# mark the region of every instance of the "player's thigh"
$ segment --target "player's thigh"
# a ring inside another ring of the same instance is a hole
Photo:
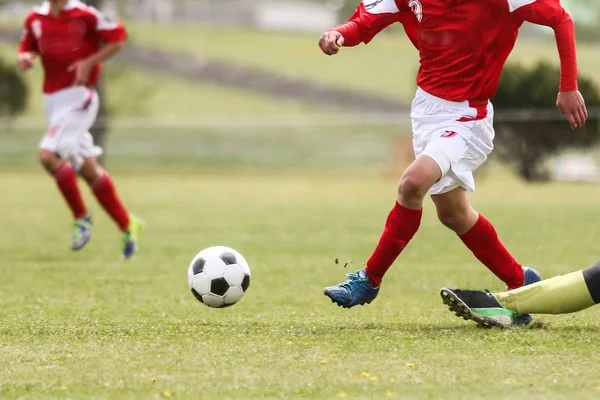
[[[51,125],[50,129],[42,139],[40,143],[40,148],[52,151],[59,155],[63,159],[71,163],[77,171],[82,166],[85,159],[89,157],[95,157],[101,154],[102,150],[98,147],[94,145],[93,139],[88,130],[90,125],[89,120],[90,117],[82,114],[68,113]]]
[[[81,133],[88,132],[95,121],[98,112],[99,104],[99,99],[97,93],[93,90],[81,87],[77,87],[64,90],[52,95],[48,95],[44,97],[44,104],[46,111],[49,124],[49,128],[42,140],[47,148],[56,147],[59,143],[77,139],[71,137]]]
[[[437,162],[427,155],[420,155],[414,160],[404,172],[400,181],[400,190],[417,191],[427,190],[442,177],[442,172]]]

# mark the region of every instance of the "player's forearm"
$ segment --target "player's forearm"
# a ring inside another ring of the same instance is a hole
[[[123,47],[124,41],[118,42],[110,42],[105,45],[97,52],[88,57],[86,61],[94,65],[106,61],[120,51],[121,48]]]
[[[576,51],[575,29],[573,20],[567,12],[560,23],[552,27],[555,33],[556,40],[560,61],[561,72],[560,81],[560,91],[573,91],[578,89],[577,79],[578,73]]]
[[[336,31],[340,33],[344,39],[343,47],[352,47],[357,45],[363,42],[362,33],[360,26],[360,24],[354,21],[348,21],[347,23],[339,25],[331,29],[330,31]]]

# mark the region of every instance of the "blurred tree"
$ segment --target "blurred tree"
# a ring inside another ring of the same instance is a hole
[[[519,65],[508,65],[503,72],[499,89],[493,101],[497,113],[496,124],[495,153],[505,162],[509,163],[524,180],[531,181],[541,181],[549,179],[549,175],[543,166],[548,157],[570,148],[585,148],[600,140],[599,116],[591,117],[586,126],[572,131],[567,120],[556,109],[557,84],[560,71],[558,67],[545,63],[540,63],[529,70]],[[600,93],[594,82],[585,76],[578,79],[580,90],[589,108],[600,107]],[[519,110],[517,115],[502,112]]]
[[[0,82],[3,82],[0,86],[0,118],[14,117],[25,110],[27,103],[29,93],[28,88],[22,76],[13,64],[7,64],[0,59]]]
[[[597,43],[600,41],[600,25],[594,24],[582,24],[576,23],[576,34],[578,42],[582,42]]]

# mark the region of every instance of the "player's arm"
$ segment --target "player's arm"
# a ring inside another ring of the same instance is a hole
[[[82,60],[77,61],[69,67],[69,71],[76,71],[75,84],[83,84],[87,83],[90,73],[96,65],[107,60],[116,54],[122,47],[127,38],[127,33],[123,24],[111,20],[94,8],[90,7],[92,15],[90,23],[95,31],[98,39],[97,40],[105,44],[97,52]]]
[[[388,26],[398,21],[401,13],[395,0],[365,0],[356,8],[355,12],[346,23],[333,27],[327,32],[323,34],[319,41],[319,46],[324,53],[328,55],[333,55],[338,53],[340,47],[352,47],[362,43],[368,43],[380,32]]]
[[[560,111],[567,116],[572,128],[577,128],[584,125],[588,116],[584,100],[578,90],[577,80],[578,70],[577,65],[575,31],[574,23],[570,15],[562,6],[559,0],[508,0],[511,10],[516,17],[529,22],[550,27],[554,30],[560,61],[561,72],[560,83],[560,90],[557,101],[557,105]]]
[[[18,68],[22,71],[26,71],[33,67],[34,61],[36,56],[38,52],[38,48],[37,41],[31,30],[31,21],[29,17],[25,20],[23,32],[19,45],[18,50],[17,60]]]

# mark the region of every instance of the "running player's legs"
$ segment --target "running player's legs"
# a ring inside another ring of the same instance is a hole
[[[438,216],[441,222],[456,233],[476,257],[511,288],[521,287],[524,283],[524,274],[522,266],[514,259],[501,242],[494,227],[481,215],[476,212],[469,203],[467,193],[475,190],[474,173],[486,160],[493,147],[493,107],[488,103],[487,116],[482,119],[469,120],[477,115],[477,110],[465,104],[450,103],[422,93],[417,95],[419,107],[423,112],[412,112],[415,129],[415,153],[425,155],[436,161],[443,177],[428,190],[436,207]],[[435,114],[433,118],[428,115]]]
[[[365,269],[350,275],[349,282],[326,288],[324,293],[338,304],[347,307],[371,302],[377,295],[381,281],[392,264],[408,244],[420,226],[422,214],[423,201],[428,192],[439,182],[445,181],[450,173],[455,175],[461,171],[451,169],[456,162],[465,158],[465,153],[470,149],[465,140],[454,132],[447,133],[448,122],[465,116],[469,106],[440,100],[439,104],[432,100],[420,89],[412,105],[413,136],[416,159],[407,169],[401,178],[395,203],[387,218],[383,232],[373,253],[367,262]],[[441,136],[454,144],[450,149],[447,144],[429,145],[436,138]],[[458,186],[458,181],[454,181],[455,177],[451,177],[450,185]],[[465,182],[468,178],[470,171],[465,171]]]
[[[97,97],[93,91],[83,87],[73,87],[48,95],[44,96],[44,103],[49,124],[49,129],[40,142],[39,151],[39,159],[43,166],[54,178],[60,191],[72,212],[74,219],[71,246],[73,250],[79,250],[85,246],[91,237],[92,227],[91,218],[84,203],[77,180],[76,171],[81,167],[84,157],[99,154],[101,150],[93,146],[88,130],[94,120],[97,110]]]
[[[103,150],[95,144],[89,131],[95,120],[99,105],[99,99],[96,91],[82,86],[78,86],[60,91],[45,98],[50,128],[40,143],[40,158],[55,177],[60,188],[78,221],[84,220],[88,225],[78,226],[78,230],[74,230],[73,248],[81,248],[74,243],[79,242],[78,238],[87,242],[88,237],[80,233],[91,230],[91,220],[81,198],[75,174],[81,175],[89,185],[98,201],[123,233],[124,256],[128,258],[135,252],[137,239],[141,226],[141,221],[131,217],[119,198],[115,185],[108,173],[97,162],[97,158]],[[59,167],[55,170],[49,169],[54,165]]]

